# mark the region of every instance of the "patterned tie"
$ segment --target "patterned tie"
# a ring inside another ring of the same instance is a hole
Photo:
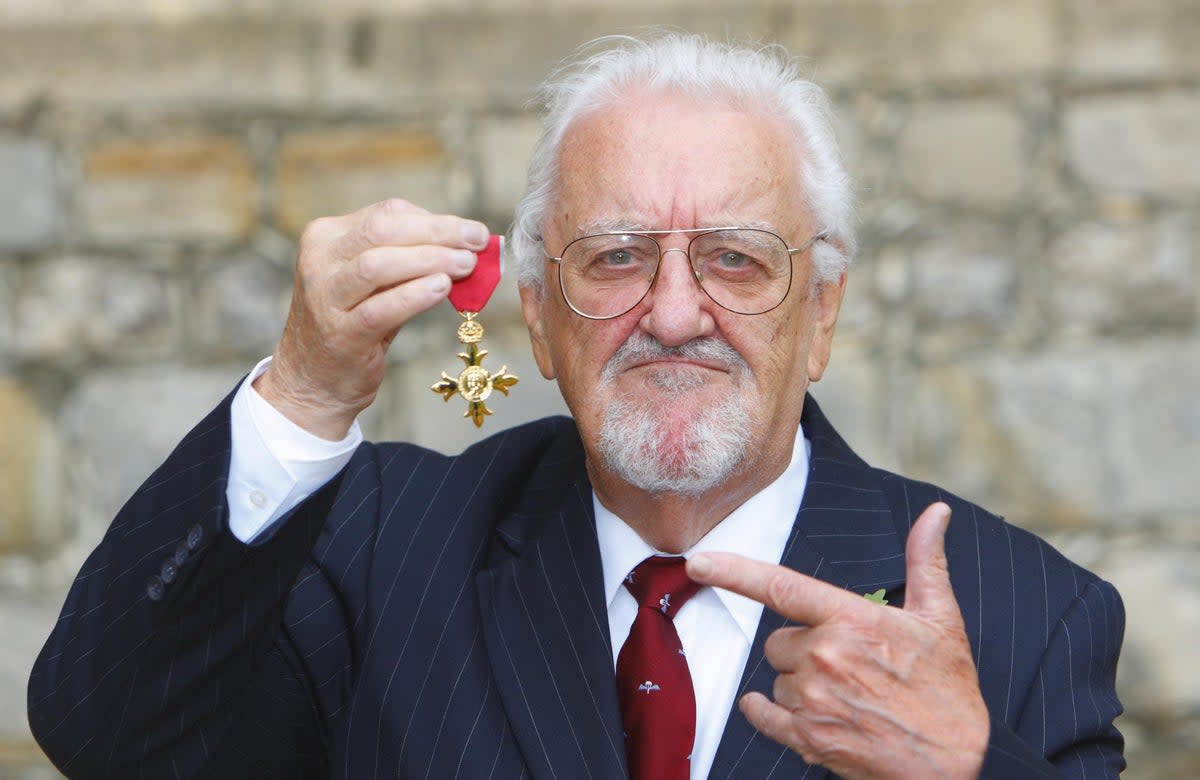
[[[629,636],[618,654],[616,678],[624,728],[631,780],[688,780],[695,733],[696,705],[690,672],[672,617],[701,587],[687,577],[684,558],[653,556],[640,563],[626,578],[624,585],[638,602],[639,608]]]

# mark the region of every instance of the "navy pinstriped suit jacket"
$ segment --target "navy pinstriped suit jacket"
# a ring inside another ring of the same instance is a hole
[[[244,546],[227,533],[225,490],[230,444],[228,399],[195,428],[125,506],[79,575],[30,679],[29,712],[35,736],[68,777],[93,778],[621,778],[626,772],[590,492],[577,431],[568,419],[553,418],[502,433],[454,458],[407,445],[363,445],[343,472],[256,546]],[[1124,614],[1116,592],[1033,536],[935,488],[867,467],[844,443],[809,398],[803,424],[813,446],[808,486],[782,561],[788,566],[860,593],[885,588],[893,604],[903,603],[904,543],[910,524],[927,504],[942,498],[955,509],[947,541],[949,564],[993,722],[985,777],[1115,777],[1123,765],[1113,682]],[[825,778],[829,774],[755,732],[734,707],[710,778]],[[766,609],[743,678],[743,688],[770,691],[774,675],[762,656],[763,639],[785,621]]]

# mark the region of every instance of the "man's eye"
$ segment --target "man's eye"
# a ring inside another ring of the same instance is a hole
[[[608,266],[626,266],[634,261],[633,255],[625,250],[614,250],[604,254],[599,258],[600,262]]]
[[[722,252],[717,261],[722,268],[729,269],[737,269],[744,268],[752,262],[752,259],[745,254],[733,251]]]

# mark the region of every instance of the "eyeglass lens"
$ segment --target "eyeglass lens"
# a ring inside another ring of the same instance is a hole
[[[758,314],[776,307],[787,295],[791,282],[792,262],[788,248],[781,238],[767,231],[752,229],[736,229],[703,233],[692,240],[688,251],[692,266],[704,291],[722,307],[741,314]],[[603,318],[619,316],[635,307],[652,286],[661,258],[660,245],[648,236],[636,234],[603,234],[584,237],[569,244],[562,254],[560,278],[563,294],[572,307],[585,316]]]

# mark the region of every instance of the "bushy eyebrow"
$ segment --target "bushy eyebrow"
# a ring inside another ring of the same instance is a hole
[[[663,230],[660,228],[622,218],[610,218],[583,223],[575,229],[575,238],[604,233],[636,233]],[[696,228],[720,228],[733,226],[766,230],[778,234],[778,229],[770,222],[762,220],[745,220],[732,217],[719,216],[700,224]]]
[[[609,218],[583,223],[576,228],[575,234],[576,238],[603,233],[632,232],[643,232],[653,228],[643,223],[638,223],[627,219],[617,218]]]
[[[763,230],[780,235],[780,229],[774,224],[765,220],[744,220],[727,223],[730,224],[736,224],[740,227],[750,228]]]

